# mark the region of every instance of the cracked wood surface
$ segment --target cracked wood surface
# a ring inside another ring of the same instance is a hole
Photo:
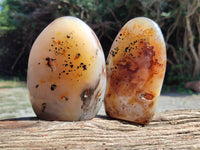
[[[98,116],[90,121],[70,122],[48,121],[37,120],[36,118],[19,118],[0,121],[0,148],[5,149],[76,149],[125,149],[194,149],[200,149],[200,110],[180,110],[176,111],[167,111],[155,114],[153,121],[149,125],[143,126],[137,125],[127,122],[118,120],[114,120],[105,116]]]

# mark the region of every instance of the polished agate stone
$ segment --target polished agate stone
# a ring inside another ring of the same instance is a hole
[[[34,43],[31,50],[29,59],[27,83],[30,100],[34,111],[38,118],[48,120],[75,121],[93,119],[99,110],[103,101],[106,85],[106,74],[105,59],[103,51],[98,39],[90,27],[78,18],[68,16],[66,17],[62,17],[55,20],[46,27],[37,38]]]
[[[139,17],[134,19],[133,19],[126,23],[119,32],[114,41],[111,47],[107,61],[107,84],[105,97],[104,101],[107,115],[114,118],[125,120],[133,122],[140,124],[147,124],[151,121],[155,111],[157,103],[160,93],[165,73],[166,65],[166,48],[163,36],[161,31],[158,25],[153,21],[147,18],[143,17]]]

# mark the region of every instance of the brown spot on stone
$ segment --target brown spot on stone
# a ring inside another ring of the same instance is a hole
[[[111,97],[111,94],[109,93],[105,96],[109,98]]]
[[[147,106],[150,108],[152,108],[154,105],[154,101],[150,101],[152,102]]]
[[[54,84],[52,84],[50,89],[52,90],[50,91],[54,91],[56,87],[56,85]]]
[[[77,53],[74,58],[74,60],[76,60],[80,57],[80,53]]]
[[[61,100],[65,100],[68,101],[69,99],[69,98],[65,96],[61,96],[60,98]]]
[[[46,58],[47,64],[47,66],[51,68],[51,71],[53,71],[53,61],[57,60],[49,57]]]
[[[40,82],[40,84],[46,83],[45,82],[45,81],[41,79],[39,82]]]
[[[46,108],[46,103],[42,103],[42,112],[44,112]]]
[[[145,99],[149,100],[153,100],[154,96],[154,95],[149,93],[145,93],[144,95]]]

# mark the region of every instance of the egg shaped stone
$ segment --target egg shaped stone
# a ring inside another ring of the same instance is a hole
[[[153,116],[155,111],[158,98],[160,94],[161,89],[165,73],[166,65],[166,48],[163,36],[161,31],[158,25],[153,21],[147,18],[143,17],[139,17],[131,20],[125,24],[119,32],[114,41],[111,47],[107,60],[106,64],[107,72],[107,84],[105,98],[104,100],[106,113],[111,117],[115,118],[129,121],[134,122],[140,124],[148,124],[151,120]]]
[[[48,120],[75,121],[92,119],[98,112],[101,106],[104,97],[106,85],[106,76],[105,59],[103,51],[98,39],[95,34],[89,26],[79,19],[71,16],[65,16],[67,17],[62,17],[55,20],[42,31],[35,41],[31,49],[28,65],[27,84],[30,100],[34,111],[38,118]]]

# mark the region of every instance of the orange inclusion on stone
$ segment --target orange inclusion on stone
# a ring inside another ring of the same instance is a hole
[[[78,78],[80,74],[78,72],[75,76],[75,78]]]
[[[67,51],[63,50],[63,56],[66,56],[66,52]]]
[[[39,84],[43,84],[45,81],[41,79],[39,82],[41,83]]]
[[[60,96],[60,100],[61,100],[66,96],[61,95],[63,96]]]

